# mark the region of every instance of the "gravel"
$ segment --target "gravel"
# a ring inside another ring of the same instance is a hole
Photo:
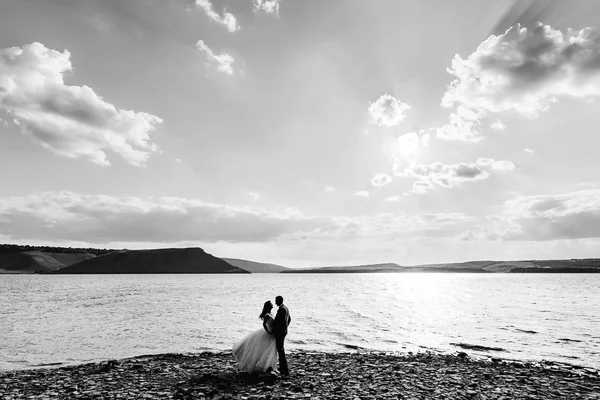
[[[520,362],[498,359],[474,359],[463,352],[453,355],[430,353],[402,354],[360,351],[345,353],[305,352],[298,351],[288,354],[291,376],[286,379],[273,374],[249,375],[238,372],[235,360],[229,352],[207,352],[192,354],[161,354],[64,367],[11,371],[0,371],[0,400],[27,399],[266,399],[457,399],[540,399],[600,399],[600,377],[597,370],[566,364],[547,362]]]

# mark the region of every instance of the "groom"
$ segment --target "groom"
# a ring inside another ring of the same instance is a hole
[[[290,314],[288,308],[283,303],[283,296],[276,296],[275,300],[278,310],[275,317],[273,334],[274,334],[276,341],[276,346],[279,357],[279,371],[284,376],[289,376],[289,372],[284,349],[284,343],[287,332],[288,325],[290,324],[291,320]]]

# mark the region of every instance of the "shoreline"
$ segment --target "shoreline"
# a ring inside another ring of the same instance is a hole
[[[146,355],[122,359],[66,366],[0,371],[0,398],[7,400],[24,399],[86,399],[90,398],[155,399],[333,399],[430,399],[600,399],[600,373],[596,369],[555,362],[527,362],[497,358],[474,358],[463,352],[444,354],[431,352],[397,353],[372,351],[328,352],[290,351],[288,357],[291,373],[290,379],[281,379],[271,375],[251,376],[237,372],[237,363],[230,351],[206,351],[198,353],[177,353]]]
[[[333,355],[352,353],[392,354],[400,358],[424,353],[439,356],[449,356],[463,354],[475,361],[501,361],[507,363],[512,363],[538,365],[554,365],[574,369],[585,369],[595,371],[600,376],[600,365],[586,363],[585,361],[574,357],[560,357],[548,358],[531,356],[527,357],[519,357],[502,348],[465,343],[449,343],[453,348],[439,348],[420,345],[414,345],[397,349],[375,348],[352,344],[340,344],[338,348],[316,349],[304,347],[296,347],[292,341],[291,345],[286,345],[286,352],[304,354],[323,353]],[[31,371],[42,369],[73,368],[81,365],[100,364],[110,361],[117,361],[141,358],[151,358],[165,355],[224,354],[230,353],[232,349],[225,347],[210,348],[205,347],[191,351],[179,350],[174,350],[166,352],[153,352],[141,354],[128,354],[99,357],[76,361],[67,362],[59,361],[24,366],[0,367],[0,375],[12,372]]]

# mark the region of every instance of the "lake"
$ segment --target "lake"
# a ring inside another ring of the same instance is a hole
[[[230,349],[234,342],[262,326],[258,317],[264,302],[280,294],[284,297],[293,319],[286,342],[287,350],[347,351],[355,347],[392,351],[461,351],[457,343],[499,348],[503,351],[467,352],[516,359],[562,361],[600,369],[600,274],[456,274],[398,273],[393,274],[273,274],[233,275],[0,275],[0,369],[20,369],[50,365],[71,364],[157,353]]]

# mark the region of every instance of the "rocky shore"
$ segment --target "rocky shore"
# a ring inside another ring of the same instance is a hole
[[[495,359],[474,359],[463,353],[445,355],[432,353],[398,354],[371,352],[333,353],[296,351],[288,354],[292,376],[285,380],[273,375],[252,376],[238,373],[234,357],[229,353],[168,354],[147,356],[57,368],[11,371],[0,371],[0,400],[24,399],[280,399],[516,399],[600,399],[600,377],[597,370],[556,363],[526,363]]]

